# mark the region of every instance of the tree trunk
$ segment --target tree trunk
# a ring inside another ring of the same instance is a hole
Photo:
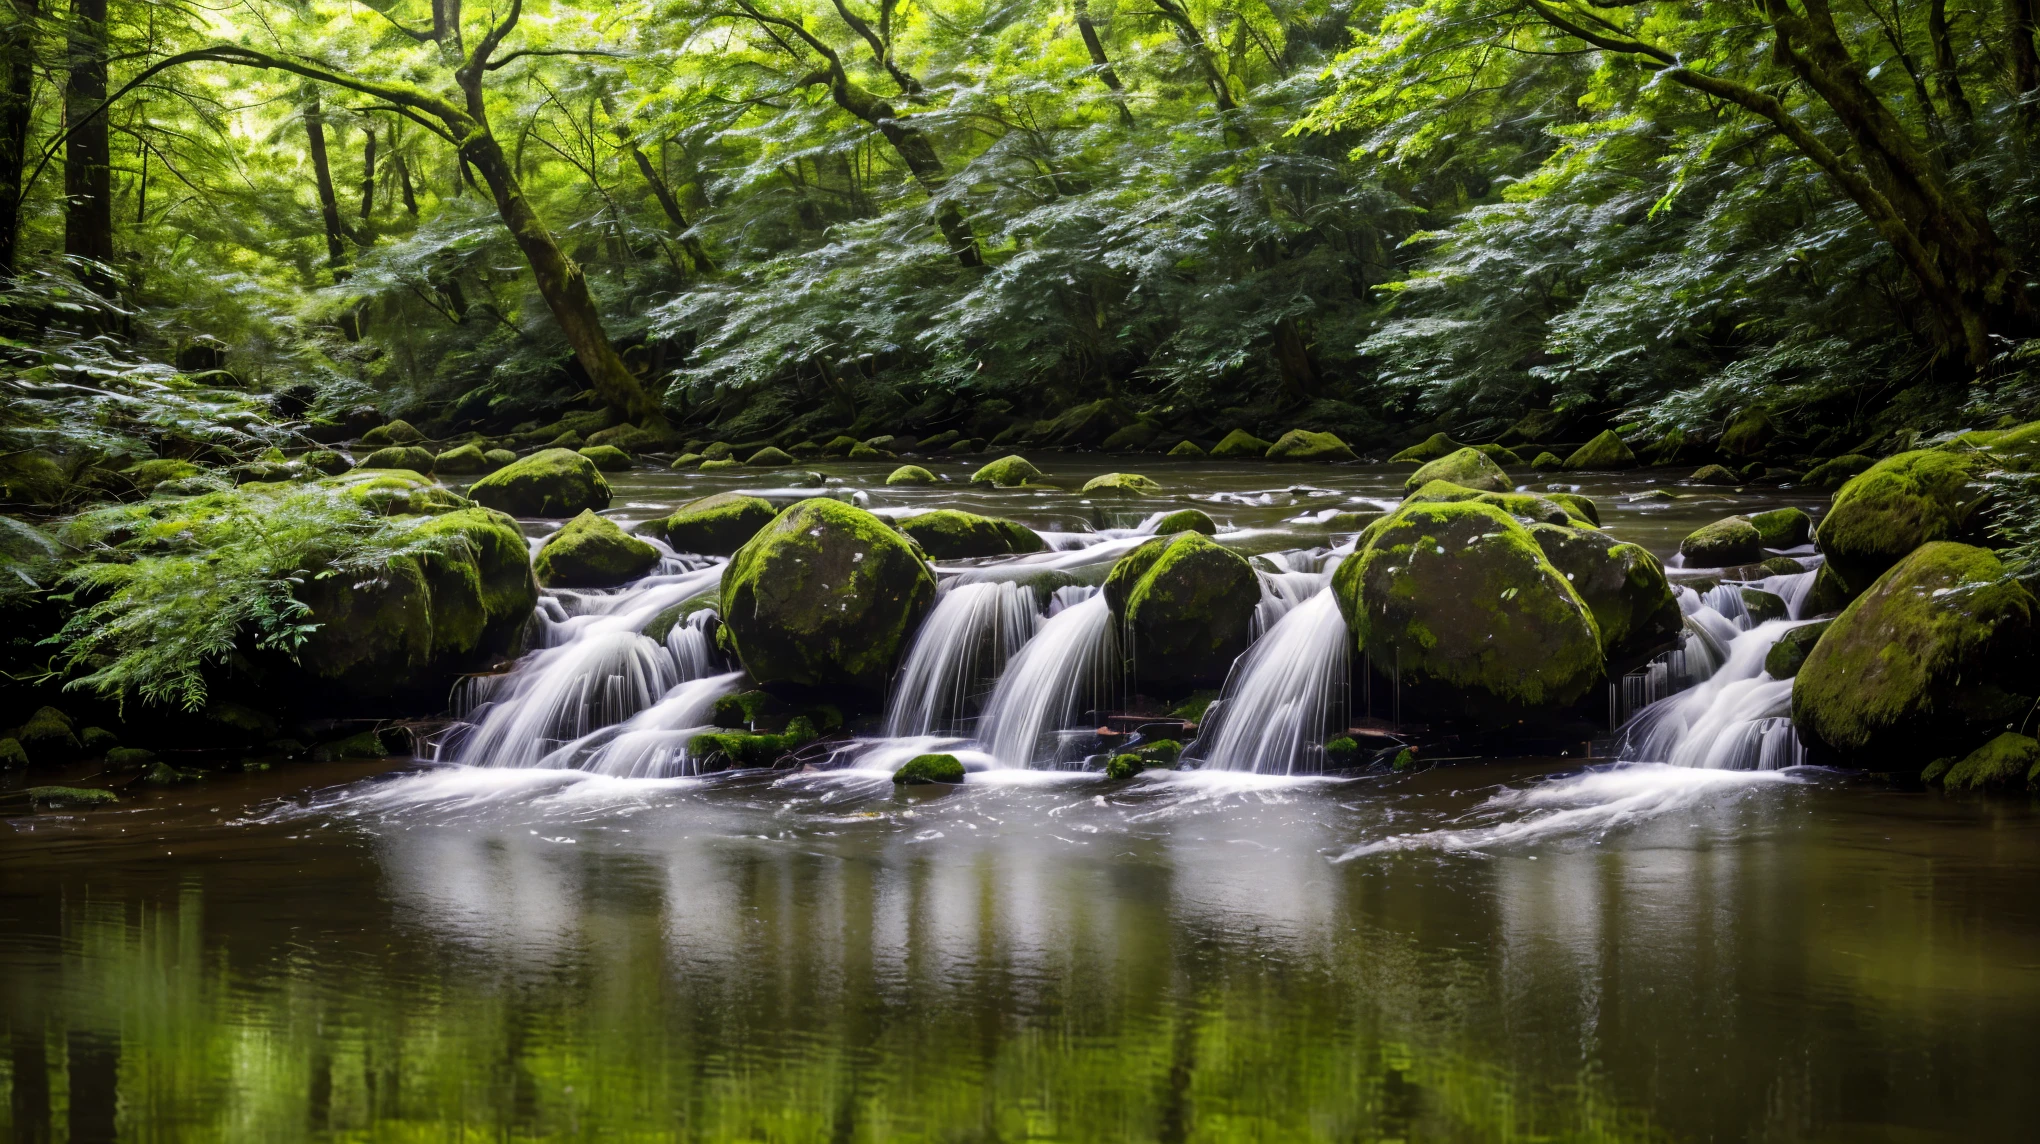
[[[605,90],[600,98],[604,112],[611,120],[613,134],[632,159],[677,233],[681,244],[696,271],[702,273],[713,273],[718,268],[697,238],[688,233],[692,227],[674,191],[653,162],[641,149],[623,122],[618,118],[612,97]]]
[[[1316,381],[1306,342],[1295,319],[1285,316],[1273,327],[1274,350],[1285,394],[1299,400],[1308,399],[1312,394]]]
[[[107,69],[105,39],[106,0],[72,0],[72,21],[68,36],[67,122],[78,125],[66,142],[65,187],[67,202],[65,221],[65,253],[92,260],[110,267],[114,261],[109,133],[105,114],[86,117],[107,99]],[[93,288],[109,292],[115,284],[101,271],[91,271],[87,277]]]
[[[462,141],[461,157],[479,171],[489,188],[502,219],[533,270],[536,286],[600,397],[634,423],[664,422],[663,412],[612,347],[582,269],[568,257],[530,205],[507,156],[487,128],[473,131]]]
[[[415,220],[419,214],[419,209],[409,171],[407,162],[402,152],[398,151],[394,157],[400,193],[406,211]]]
[[[891,105],[850,80],[838,63],[827,73],[812,77],[806,82],[826,82],[837,105],[876,128],[891,145],[921,186],[932,195],[939,195],[947,183],[946,173],[930,139],[915,125],[898,117]],[[984,264],[975,236],[959,205],[945,197],[936,206],[936,222],[961,265],[981,268]]]
[[[1122,121],[1128,126],[1133,126],[1134,121],[1125,99],[1123,86],[1105,51],[1101,38],[1089,13],[1088,0],[1075,0],[1075,21],[1094,68],[1103,84],[1114,94]]]
[[[310,96],[303,114],[327,244],[329,265],[337,269],[346,263],[345,230],[340,215],[328,157],[321,105],[316,89],[310,89]]]
[[[371,218],[373,210],[376,173],[377,141],[372,121],[364,125],[365,136],[363,158],[364,170],[361,191],[360,219],[365,227]]]
[[[35,72],[34,31],[38,0],[13,0],[11,20],[0,40],[0,65],[5,67],[5,88],[0,93],[0,277],[13,277],[17,267],[26,148],[31,129]]]

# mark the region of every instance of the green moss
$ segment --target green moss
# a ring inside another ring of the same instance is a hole
[[[864,442],[860,442],[849,451],[847,458],[853,460],[875,461],[893,459],[895,454],[887,450],[883,450]]]
[[[1186,532],[1149,541],[1122,558],[1109,573],[1103,589],[1114,614],[1120,618],[1128,635],[1135,674],[1141,686],[1166,695],[1222,684],[1231,664],[1250,642],[1253,613],[1260,598],[1259,581],[1247,559],[1198,533]]]
[[[476,651],[495,652],[506,650],[537,604],[538,590],[525,537],[513,518],[495,510],[476,507],[428,518],[416,525],[417,534],[441,539],[443,551],[420,558],[431,596],[434,656],[461,655]]]
[[[845,435],[838,435],[823,445],[820,450],[826,455],[840,457],[846,457],[850,451],[861,443],[858,439]]]
[[[1624,670],[1670,644],[1683,628],[1682,614],[1659,561],[1650,551],[1634,544],[1621,543],[1601,532],[1539,523],[1529,530],[1544,554],[1593,613],[1605,660]]]
[[[1012,487],[1021,485],[1039,478],[1042,474],[1035,466],[1019,455],[1008,455],[983,466],[972,475],[971,484],[987,483],[1000,487]]]
[[[1239,429],[1234,429],[1209,451],[1211,457],[1225,458],[1264,457],[1273,444]]]
[[[320,744],[312,750],[313,762],[327,762],[343,759],[383,758],[399,752],[401,748],[394,749],[377,730],[370,729],[339,739]]]
[[[1174,764],[1182,753],[1183,745],[1180,741],[1169,739],[1162,739],[1143,744],[1135,753],[1147,765],[1169,766]]]
[[[732,768],[754,769],[772,767],[787,753],[814,741],[819,736],[809,719],[797,716],[789,720],[783,733],[761,733],[730,731],[697,735],[689,740],[688,749],[702,770],[711,771]]]
[[[480,504],[520,517],[568,517],[584,511],[607,509],[612,495],[609,485],[589,459],[570,449],[547,449],[522,459],[482,478],[469,488],[469,496]]]
[[[627,534],[613,522],[586,509],[543,543],[532,563],[540,583],[548,587],[604,588],[617,586],[647,573],[658,564],[658,552],[651,545]]]
[[[46,706],[34,712],[22,725],[11,732],[11,737],[18,741],[32,763],[42,766],[71,761],[84,754],[84,747],[74,732],[74,726],[70,717],[57,708]]]
[[[1856,454],[1846,454],[1823,462],[1815,466],[1802,477],[1801,483],[1811,486],[1825,488],[1838,488],[1875,465],[1875,458]]]
[[[1989,464],[1977,455],[1921,449],[1886,458],[1847,483],[1834,497],[1833,505],[1816,532],[1830,566],[1852,593],[1861,593],[1884,572],[1922,544],[1963,536],[1984,492],[1975,482]]]
[[[1154,534],[1160,536],[1181,532],[1195,532],[1214,536],[1218,530],[1216,524],[1208,514],[1195,508],[1179,510],[1169,513],[1155,523]]]
[[[1107,453],[1122,453],[1137,452],[1145,449],[1154,442],[1161,432],[1161,427],[1149,421],[1136,421],[1112,433],[1102,441],[1100,448]]]
[[[1735,417],[1724,432],[1720,442],[1722,450],[1734,456],[1753,456],[1761,453],[1778,432],[1776,426],[1766,409],[1752,406]]]
[[[2028,712],[2040,684],[2031,650],[2038,604],[2025,586],[2008,576],[1999,558],[1988,550],[1949,542],[1932,542],[1909,554],[1841,612],[1807,657],[1794,682],[1793,716],[1803,738],[1837,760],[1859,765],[1899,762],[1970,749]]]
[[[393,446],[377,450],[361,460],[359,468],[375,470],[408,470],[423,474],[431,473],[435,457],[429,450],[414,446]]]
[[[896,468],[886,479],[887,486],[902,485],[930,485],[939,483],[934,474],[922,467],[909,465]]]
[[[58,786],[37,786],[27,788],[24,792],[31,804],[38,807],[55,808],[76,808],[117,804],[121,800],[112,790]]]
[[[788,467],[799,463],[792,455],[776,447],[767,446],[751,454],[746,460],[746,466],[759,468],[776,467]]]
[[[1687,478],[1688,483],[1723,486],[1734,486],[1742,483],[1742,478],[1733,471],[1719,464],[1708,464],[1698,469]]]
[[[1717,568],[1751,564],[1762,558],[1761,533],[1748,519],[1738,516],[1730,516],[1704,526],[1688,535],[1680,544],[1680,551],[1688,566]]]
[[[1784,600],[1774,593],[1752,588],[1742,588],[1739,593],[1753,624],[1790,618],[1789,609]]]
[[[956,784],[965,782],[965,770],[961,762],[952,755],[942,754],[924,754],[913,758],[894,772],[893,783],[900,785]]]
[[[737,493],[720,493],[685,504],[668,517],[645,522],[635,531],[660,537],[675,551],[703,555],[727,555],[733,553],[774,519],[777,513],[770,502],[758,497]]]
[[[781,732],[797,711],[793,706],[767,692],[756,689],[720,697],[715,704],[712,722],[719,728],[744,729],[756,732]]]
[[[119,741],[118,736],[108,729],[97,726],[88,726],[77,732],[77,736],[84,751],[89,754],[102,754],[109,749],[117,746]]]
[[[1949,767],[1941,778],[1944,788],[1952,791],[1972,790],[2025,791],[2040,777],[2040,740],[2018,733],[2006,732],[1995,737]]]
[[[1563,469],[1564,461],[1549,451],[1540,451],[1531,462],[1531,468],[1539,472],[1549,472]]]
[[[363,468],[320,481],[321,485],[344,489],[351,500],[369,510],[383,516],[428,515],[454,511],[468,507],[470,502],[410,470],[376,470]]]
[[[1602,524],[1597,504],[1590,498],[1580,494],[1567,492],[1547,492],[1542,494],[1545,498],[1560,504],[1576,519],[1584,521],[1598,527]]]
[[[2022,471],[2032,471],[2040,461],[2040,421],[2033,421],[2004,431],[1989,443],[1989,452],[2000,462],[2011,468]]]
[[[141,462],[122,471],[127,476],[138,490],[147,492],[166,481],[186,479],[203,475],[204,470],[188,461],[165,459],[155,459]]]
[[[483,454],[485,465],[484,471],[493,471],[514,463],[517,459],[516,454],[511,450],[499,447],[486,450]]]
[[[727,471],[744,467],[743,462],[734,458],[715,459],[705,460],[698,466],[698,471],[709,472]]]
[[[1568,706],[1583,697],[1604,676],[1600,636],[1594,613],[1543,551],[1532,532],[1492,505],[1469,502],[1406,504],[1375,528],[1364,549],[1341,564],[1334,577],[1334,591],[1360,650],[1385,672],[1400,670],[1409,709],[1486,720],[1513,718],[1515,712]]]
[[[298,597],[310,607],[310,618],[319,625],[296,651],[296,660],[314,680],[335,685],[356,696],[382,696],[398,691],[430,667],[434,645],[431,591],[420,559],[408,556],[395,558],[374,577],[328,575],[310,580],[298,589]]]
[[[1513,484],[1504,472],[1486,455],[1472,448],[1464,448],[1422,465],[1404,483],[1405,492],[1417,491],[1430,482],[1441,481],[1480,491],[1505,492],[1513,489]]]
[[[1775,556],[1764,560],[1758,564],[1766,576],[1795,575],[1804,573],[1808,570],[1805,564],[1791,557]]]
[[[763,687],[780,692],[830,688],[859,703],[879,697],[906,643],[937,594],[934,577],[913,546],[877,516],[836,500],[816,497],[790,506],[737,552],[724,571],[720,609],[725,631],[750,674]]]
[[[728,442],[716,441],[702,448],[701,452],[706,460],[723,460],[731,458],[736,448]]]
[[[1839,612],[1855,597],[1830,566],[1823,563],[1818,569],[1807,598],[1803,605],[1804,614],[1821,615]]]
[[[156,760],[155,752],[140,748],[116,747],[106,752],[104,761],[106,770],[120,772],[144,769]]]
[[[1392,463],[1424,463],[1445,457],[1466,447],[1441,432],[1434,434],[1423,442],[1400,451],[1389,458]]]
[[[1631,469],[1637,466],[1636,458],[1625,442],[1613,430],[1605,430],[1566,459],[1565,468],[1572,471],[1595,470],[1616,470]]]
[[[592,463],[596,469],[606,472],[628,471],[633,465],[630,455],[612,445],[595,445],[581,448],[576,451]]]
[[[1359,745],[1351,736],[1340,735],[1326,742],[1324,748],[1328,762],[1333,766],[1343,768],[1352,766],[1358,759],[1360,751]]]
[[[1048,545],[1036,533],[1013,522],[945,508],[897,520],[896,528],[913,538],[930,557],[936,559],[965,559],[1044,551]]]
[[[1765,658],[1765,671],[1774,679],[1781,680],[1794,678],[1831,622],[1823,620],[1799,625],[1789,630],[1774,643]]]
[[[440,453],[431,460],[431,471],[451,475],[483,473],[493,467],[481,449],[472,443]]]
[[[24,768],[29,765],[29,759],[25,749],[17,739],[10,737],[0,737],[0,771]]]
[[[1111,781],[1125,781],[1140,774],[1147,768],[1140,756],[1130,753],[1121,753],[1112,757],[1106,766],[1105,773],[1106,778]]]
[[[1269,460],[1312,462],[1358,461],[1357,456],[1345,442],[1332,433],[1295,429],[1286,433],[1264,452]]]
[[[1175,457],[1201,458],[1207,456],[1207,452],[1193,441],[1185,439],[1168,450],[1167,455]]]
[[[699,453],[687,452],[679,455],[669,465],[670,470],[696,470],[705,458]]]
[[[1193,692],[1169,712],[1170,716],[1194,724],[1201,722],[1210,705],[1220,697],[1221,692],[1216,689],[1203,689]]]
[[[1084,493],[1125,493],[1137,495],[1152,495],[1161,493],[1162,488],[1158,483],[1143,475],[1128,473],[1106,473],[1090,479],[1080,490]]]
[[[370,429],[360,437],[360,443],[373,449],[391,445],[415,445],[425,440],[424,435],[401,418]]]
[[[1523,463],[1521,458],[1516,452],[1500,444],[1484,444],[1472,447],[1500,466],[1519,466]]]
[[[1757,529],[1763,547],[1776,549],[1797,547],[1808,542],[1812,531],[1812,519],[1801,509],[1793,506],[1750,515],[1747,519]]]

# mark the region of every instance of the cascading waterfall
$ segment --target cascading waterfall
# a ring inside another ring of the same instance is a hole
[[[954,584],[948,587],[919,630],[893,688],[885,725],[886,737],[922,736],[961,730],[975,713],[972,709],[1015,654],[1033,637],[1040,621],[1033,589],[1010,580]]]
[[[1325,759],[1322,745],[1327,731],[1339,725],[1345,712],[1350,637],[1326,574],[1317,574],[1322,586],[1302,604],[1291,610],[1249,648],[1233,668],[1220,699],[1213,704],[1187,758],[1209,769],[1281,775],[1323,772]]]
[[[1779,637],[1799,624],[1795,621],[1775,619],[1735,635],[1720,666],[1695,686],[1644,707],[1622,729],[1618,754],[1624,761],[1668,763],[1681,766],[1736,770],[1772,770],[1799,764],[1803,755],[1790,719],[1792,680],[1773,680],[1764,670],[1764,659]]]
[[[979,738],[1000,767],[1025,767],[1044,756],[1044,741],[1072,723],[1085,710],[1107,701],[1118,689],[1121,668],[1115,619],[1102,592],[1090,586],[1058,588],[1054,603],[1062,605],[1012,659],[998,681],[981,721]],[[1060,744],[1047,747],[1045,762],[1062,762]]]
[[[716,701],[734,690],[741,671],[684,681],[671,689],[659,702],[619,724],[601,728],[548,753],[535,766],[582,770],[619,778],[654,778],[677,777],[695,773],[694,761],[687,753],[688,740],[711,725]]]
[[[1327,582],[1327,575],[1317,569],[1325,550],[1307,552],[1272,553],[1260,558],[1276,568],[1274,572],[1258,571],[1262,597],[1257,603],[1251,631],[1256,639],[1271,631],[1290,612],[1316,595]]]

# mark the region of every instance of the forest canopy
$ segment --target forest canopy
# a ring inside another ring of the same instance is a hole
[[[46,506],[86,464],[161,446],[142,426],[190,422],[201,447],[248,459],[277,443],[256,414],[222,422],[214,406],[285,404],[322,425],[368,403],[437,437],[549,429],[578,409],[655,434],[763,441],[907,431],[993,438],[1107,398],[1117,419],[1194,436],[1324,429],[1377,454],[1435,431],[1488,439],[1525,418],[1623,434],[1664,461],[1753,422],[1826,456],[2033,415],[2033,151],[2040,111],[2033,1],[1241,0],[684,0],[197,4],[11,0],[0,6],[0,245],[9,395],[0,448],[56,471],[7,477],[10,503]]]

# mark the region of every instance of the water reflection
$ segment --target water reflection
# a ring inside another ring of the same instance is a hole
[[[1465,768],[1398,780],[1337,781],[1166,774],[1116,786],[1081,778],[969,785],[948,795],[903,797],[857,773],[637,783],[584,775],[443,771],[400,777],[223,827],[133,813],[134,838],[82,818],[64,842],[0,832],[0,1138],[24,1140],[496,1137],[699,1139],[1714,1139],[2009,1138],[2033,1113],[2024,1074],[2040,1043],[2030,887],[2040,853],[2031,813],[1862,790],[1807,773],[1666,790],[1646,769],[1533,781],[1519,771]]]

